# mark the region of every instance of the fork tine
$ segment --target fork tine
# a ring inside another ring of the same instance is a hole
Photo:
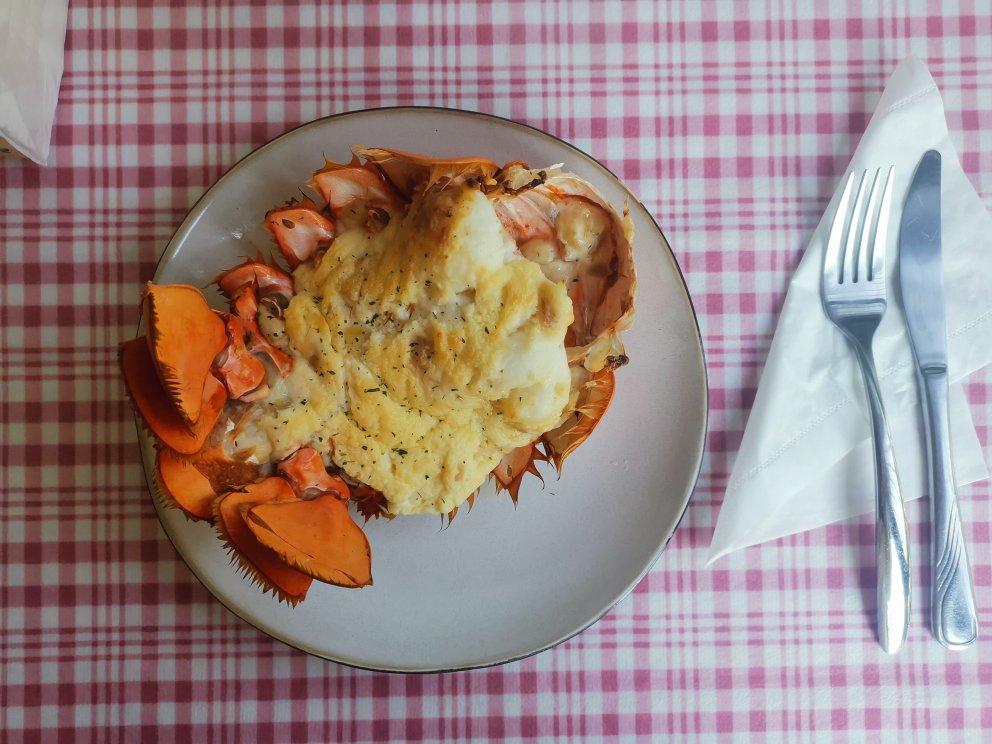
[[[832,223],[824,258],[823,279],[833,284],[841,282],[840,267],[843,257],[841,252],[844,227],[848,216],[850,196],[852,191],[854,180],[853,171],[848,177],[842,196],[838,203]]]
[[[874,239],[872,245],[871,273],[868,280],[874,282],[877,278],[884,282],[885,276],[885,257],[887,249],[887,237],[891,207],[894,173],[894,166],[890,166],[887,176],[882,196]]]
[[[855,263],[855,273],[854,281],[871,281],[872,273],[871,267],[874,232],[877,228],[878,223],[875,217],[879,198],[881,169],[877,168],[873,176],[864,219],[864,223],[860,238],[859,247]]]
[[[858,234],[864,212],[864,202],[865,198],[868,172],[863,170],[861,177],[854,206],[851,214],[850,223],[847,233],[841,278],[841,283],[856,281],[857,244]]]

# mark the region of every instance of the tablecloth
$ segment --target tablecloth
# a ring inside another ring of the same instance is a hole
[[[986,483],[964,491],[961,504],[985,635],[975,648],[956,654],[939,647],[926,630],[924,593],[929,580],[920,561],[910,640],[897,658],[884,656],[873,639],[873,525],[867,517],[748,549],[704,568],[705,553],[787,281],[892,67],[911,51],[926,60],[943,94],[953,139],[985,204],[992,204],[992,9],[988,1],[860,3],[450,2],[317,3],[267,2],[166,3],[78,0],[71,2],[65,68],[49,168],[6,157],[0,164],[0,734],[4,741],[164,741],[660,739],[978,741],[992,723],[992,505]],[[161,531],[141,476],[133,424],[116,371],[116,344],[134,330],[139,288],[188,208],[225,169],[266,140],[315,116],[391,104],[435,104],[492,112],[548,130],[601,159],[637,193],[667,231],[700,315],[712,391],[706,459],[689,511],[665,555],[634,593],[588,631],[549,652],[501,667],[448,675],[392,676],[345,668],[285,647],[232,616],[193,578]],[[968,387],[982,442],[989,445],[990,380],[979,376]],[[924,516],[916,504],[909,511],[915,555],[925,555]]]

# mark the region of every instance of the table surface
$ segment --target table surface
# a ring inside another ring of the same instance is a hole
[[[0,160],[0,673],[0,729],[13,741],[36,741],[55,734],[102,741],[188,741],[598,738],[672,735],[680,740],[734,733],[739,739],[970,740],[992,724],[992,661],[982,658],[992,642],[992,504],[985,483],[964,491],[962,505],[985,636],[975,648],[953,655],[928,636],[922,599],[929,579],[918,565],[912,630],[900,656],[887,658],[873,641],[873,527],[869,518],[839,524],[743,551],[704,569],[703,560],[790,273],[857,141],[889,72],[911,50],[926,59],[944,97],[950,129],[966,170],[987,206],[992,201],[992,6],[987,2],[897,3],[878,16],[850,17],[834,6],[763,12],[757,4],[509,3],[318,5],[228,3],[179,9],[94,0],[72,2],[52,167]],[[133,425],[117,373],[115,345],[134,331],[139,288],[190,205],[235,161],[273,136],[306,120],[341,111],[394,104],[433,104],[481,110],[527,122],[575,143],[617,172],[655,215],[671,240],[700,314],[712,391],[707,453],[692,505],[666,554],[635,592],[589,631],[549,652],[499,668],[447,675],[391,676],[344,668],[289,649],[228,614],[191,575],[161,531],[142,480]],[[988,445],[992,385],[982,376],[968,387],[982,442]],[[914,554],[925,555],[921,510],[910,508]]]

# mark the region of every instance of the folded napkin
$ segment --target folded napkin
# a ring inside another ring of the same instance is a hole
[[[833,214],[846,176],[846,172],[809,243],[790,285],[727,490],[710,549],[710,561],[744,547],[874,511],[874,473],[867,406],[859,369],[847,342],[823,314],[819,291],[821,262]],[[893,205],[887,250],[888,310],[875,337],[874,351],[904,499],[920,498],[927,489],[921,410],[912,355],[901,309],[897,280],[897,243],[902,203],[919,159],[927,149],[938,149],[942,157],[942,243],[950,376],[950,420],[955,481],[960,485],[989,477],[960,381],[992,360],[992,219],[964,174],[950,140],[938,89],[922,61],[911,57],[899,65],[889,80],[847,171],[895,165]]]
[[[0,0],[0,155],[12,149],[39,163],[45,164],[48,158],[53,121],[63,69],[68,0]]]

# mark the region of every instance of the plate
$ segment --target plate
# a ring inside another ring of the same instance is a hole
[[[180,511],[155,506],[165,531],[194,574],[222,604],[260,630],[305,652],[349,665],[378,670],[417,672],[463,669],[503,663],[545,650],[590,626],[634,588],[659,557],[684,512],[700,466],[706,422],[707,389],[700,335],[683,278],[663,234],[643,207],[606,168],[577,149],[537,129],[491,116],[448,109],[404,107],[351,112],[304,124],[261,147],[236,164],[195,205],[163,253],[154,281],[205,286],[222,270],[275,245],[260,224],[265,211],[293,196],[326,157],[346,161],[351,143],[385,146],[436,155],[478,154],[500,162],[522,158],[534,166],[560,163],[592,183],[619,209],[627,202],[635,228],[634,254],[639,284],[634,325],[623,337],[631,362],[619,371],[615,400],[591,438],[570,457],[560,481],[549,467],[544,468],[545,487],[534,478],[526,482],[517,507],[487,485],[471,512],[464,511],[444,530],[438,517],[418,516],[371,522],[365,528],[373,550],[374,587],[350,591],[314,582],[306,601],[293,609],[240,578],[209,524],[188,522]],[[151,440],[140,431],[146,476],[155,465]]]

